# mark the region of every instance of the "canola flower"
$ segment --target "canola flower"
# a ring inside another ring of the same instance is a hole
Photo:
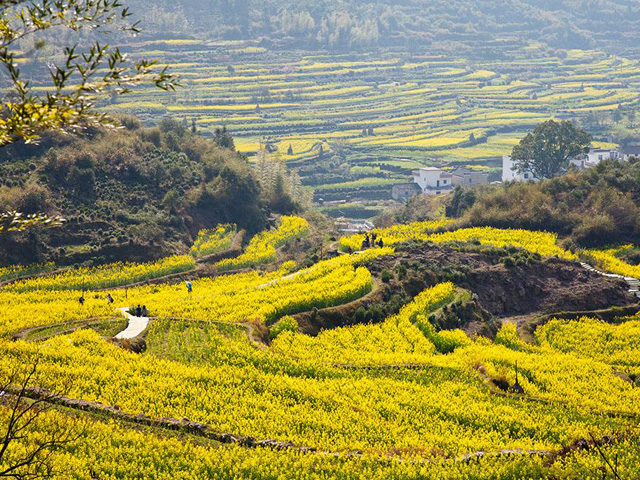
[[[439,359],[444,364],[401,374],[352,371],[320,365],[313,361],[295,363],[269,351],[248,356],[209,357],[207,364],[187,363],[160,358],[152,354],[136,355],[107,343],[94,332],[85,330],[50,339],[40,345],[0,340],[0,375],[34,353],[40,355],[39,372],[49,383],[67,382],[72,386],[68,396],[119,406],[126,413],[144,413],[154,418],[187,418],[209,424],[216,431],[287,441],[334,452],[364,451],[385,453],[398,450],[419,451],[429,459],[432,449],[454,455],[475,451],[508,448],[556,448],[591,431],[601,435],[624,425],[626,420],[603,417],[575,405],[539,405],[516,398],[494,396],[479,380],[458,364],[464,359]],[[594,389],[591,379],[583,382],[584,388]],[[608,398],[614,398],[616,390],[611,386]]]
[[[437,233],[437,230],[443,229],[451,225],[452,221],[444,220],[433,222],[419,222],[406,225],[399,225],[386,229],[379,229],[373,230],[388,246],[412,240],[430,241],[435,243],[460,242],[478,242],[485,245],[492,245],[499,248],[507,246],[512,246],[524,249],[545,256],[556,256],[567,259],[576,259],[577,257],[572,253],[563,249],[557,245],[557,235],[552,233],[515,229],[501,229],[490,227],[465,228]],[[350,247],[354,250],[360,249],[365,235],[354,235],[341,238],[341,249],[346,250]]]
[[[195,258],[222,252],[230,248],[237,231],[236,225],[232,224],[220,224],[214,229],[206,229],[200,231],[193,245],[190,250],[190,254]]]
[[[47,263],[24,265],[14,265],[6,267],[0,267],[0,282],[11,280],[23,277],[45,273],[54,270],[55,266],[52,262]]]
[[[640,319],[631,320],[615,326],[593,318],[583,318],[576,321],[570,321],[554,319],[536,330],[536,337],[541,345],[566,353],[572,353],[616,365],[634,368],[640,374]]]
[[[430,461],[421,461],[418,451],[410,461],[390,461],[389,457],[376,452],[365,452],[361,455],[351,457],[327,455],[322,452],[303,454],[288,450],[255,449],[166,435],[145,427],[130,428],[117,422],[88,421],[52,411],[46,413],[30,428],[27,436],[19,441],[20,448],[33,448],[38,440],[61,427],[68,431],[80,433],[78,439],[51,452],[51,462],[56,480],[71,480],[97,478],[120,479],[153,478],[159,480],[173,480],[177,478],[235,479],[239,478],[324,479],[365,479],[369,480],[443,478],[454,480],[515,480],[549,478],[592,478],[593,472],[600,471],[602,464],[600,454],[594,449],[577,451],[560,461],[550,463],[538,456],[490,456],[480,457],[471,462],[462,462],[455,459],[435,458]],[[616,458],[621,478],[638,478],[640,474],[637,458],[640,442],[637,438],[626,438],[614,444],[601,447],[607,458]],[[0,419],[7,415],[6,409],[0,409]]]
[[[193,292],[189,295],[182,284],[146,285],[128,289],[128,302],[146,304],[155,318],[147,335],[148,351],[136,355],[109,343],[91,330],[80,330],[36,343],[9,341],[6,337],[29,326],[63,324],[89,317],[114,315],[114,307],[87,291],[85,305],[77,303],[78,291],[48,288],[33,290],[3,289],[0,293],[0,377],[37,354],[40,359],[38,385],[54,389],[59,382],[71,384],[69,396],[119,406],[123,412],[161,418],[185,418],[206,423],[216,431],[279,440],[316,448],[321,452],[305,454],[230,446],[213,446],[106,423],[95,423],[66,416],[69,422],[87,422],[85,435],[79,445],[55,452],[55,460],[66,472],[57,478],[89,478],[90,471],[102,478],[130,478],[133,472],[155,478],[232,478],[242,476],[297,478],[302,475],[347,478],[532,478],[549,477],[586,478],[601,465],[593,452],[580,452],[550,466],[537,457],[486,458],[471,464],[452,460],[459,455],[480,450],[494,451],[506,448],[559,449],[577,439],[627,431],[636,421],[604,412],[640,415],[640,392],[619,375],[620,370],[636,373],[637,318],[616,327],[586,320],[577,323],[553,321],[538,330],[538,346],[521,340],[514,325],[506,322],[494,340],[469,338],[461,331],[435,331],[429,315],[461,297],[452,284],[446,283],[427,289],[393,316],[378,324],[353,326],[321,332],[315,339],[284,328],[270,346],[257,347],[245,333],[247,323],[261,322],[269,325],[298,312],[341,304],[363,296],[373,288],[371,274],[363,265],[373,258],[394,253],[390,247],[343,255],[295,272],[291,263],[274,272],[253,271],[193,281]],[[464,229],[453,232],[427,233],[433,241],[478,241],[498,246],[517,245],[543,255],[564,255],[547,233],[492,229]],[[620,454],[621,469],[632,479],[638,471],[637,457],[623,449],[637,448],[639,439],[631,437],[607,448],[611,454]],[[513,385],[517,361],[524,396],[495,395],[485,378],[504,378]],[[40,426],[35,426],[23,442],[38,438]],[[118,303],[124,302],[122,289],[112,291]],[[346,456],[356,450],[363,456]]]
[[[0,290],[0,308],[5,313],[0,320],[0,335],[6,336],[31,327],[59,324],[94,317],[106,317],[114,315],[116,307],[141,304],[148,306],[153,317],[180,317],[233,323],[247,321],[272,322],[283,316],[317,308],[333,306],[354,300],[368,293],[372,287],[371,273],[365,268],[356,266],[375,257],[392,253],[392,249],[379,249],[350,255],[346,255],[321,262],[307,269],[290,274],[291,262],[284,263],[278,271],[264,273],[255,271],[192,281],[193,293],[188,295],[183,284],[145,285],[130,288],[125,292],[121,288],[109,291],[115,301],[112,306],[105,300],[106,292],[85,292],[83,305],[78,302],[80,291],[51,288],[39,290],[16,288]]]
[[[145,263],[115,263],[89,268],[83,267],[53,275],[17,281],[5,287],[5,291],[24,292],[38,290],[91,290],[118,287],[168,275],[189,271],[195,269],[195,260],[190,255],[178,255],[164,258],[157,261]]]
[[[251,239],[243,254],[233,259],[225,259],[215,264],[219,270],[226,271],[246,268],[275,261],[277,257],[276,253],[276,249],[280,246],[294,239],[303,237],[309,233],[309,225],[306,219],[293,216],[284,216],[280,218],[278,226],[276,230],[262,232]]]
[[[375,234],[384,241],[385,245],[391,245],[407,241],[413,239],[420,239],[439,229],[447,227],[453,224],[452,220],[442,220],[423,222],[416,222],[405,225],[395,225],[389,228],[375,229],[370,232]],[[340,246],[343,251],[347,251],[350,247],[354,252],[360,249],[365,238],[363,233],[340,238]]]
[[[426,290],[417,296],[413,301],[402,308],[399,313],[376,325],[360,325],[323,331],[316,337],[289,332],[282,333],[271,346],[274,351],[285,353],[296,358],[309,360],[313,359],[317,360],[321,359],[328,364],[372,365],[420,363],[435,353],[435,345],[421,333],[420,328],[415,325],[418,316],[430,313],[453,299],[455,294],[455,289],[452,283],[444,283]]]

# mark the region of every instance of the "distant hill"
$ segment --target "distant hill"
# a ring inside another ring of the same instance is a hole
[[[262,201],[260,185],[246,160],[233,151],[192,133],[180,123],[165,121],[155,128],[142,128],[134,118],[125,119],[126,129],[99,131],[80,137],[46,134],[39,146],[12,145],[3,149],[0,159],[0,211],[15,210],[26,213],[45,212],[63,216],[67,221],[64,226],[45,231],[0,237],[0,263],[55,260],[61,263],[77,263],[90,259],[96,263],[117,260],[145,260],[187,249],[198,230],[229,222],[254,233],[264,227],[268,210]]]
[[[378,46],[407,46],[420,49],[430,45],[462,44],[476,48],[484,44],[499,46],[502,42],[541,42],[553,48],[603,48],[620,53],[636,46],[636,32],[640,17],[640,4],[635,0],[404,0],[396,1],[332,0],[302,0],[295,2],[279,0],[136,0],[132,3],[138,12],[152,12],[143,17],[145,29],[160,32],[197,32],[211,38],[234,40],[263,40],[277,45],[310,48],[348,49]]]

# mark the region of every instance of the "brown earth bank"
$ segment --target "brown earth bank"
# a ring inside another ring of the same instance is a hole
[[[605,277],[582,267],[579,263],[557,258],[545,258],[511,247],[499,249],[495,247],[465,244],[437,245],[425,242],[411,242],[396,246],[396,255],[377,258],[366,264],[376,279],[374,290],[364,298],[345,305],[296,315],[301,331],[316,336],[320,330],[355,324],[379,322],[392,315],[423,290],[440,282],[449,281],[473,294],[471,300],[458,301],[455,311],[440,312],[433,316],[436,330],[461,328],[471,336],[479,335],[493,337],[500,327],[501,319],[516,317],[524,324],[528,320],[558,313],[577,312],[582,315],[592,312],[627,311],[634,313],[639,310],[636,298],[628,292],[628,286],[623,280]]]
[[[404,291],[408,296],[414,296],[424,288],[443,281],[450,281],[476,295],[480,305],[492,315],[501,318],[525,314],[599,310],[612,307],[621,307],[637,303],[637,299],[628,292],[628,285],[621,279],[609,278],[585,269],[577,262],[556,258],[542,258],[534,254],[513,248],[498,249],[493,247],[457,244],[445,245],[413,242],[398,247],[394,256],[375,259],[369,266],[376,275],[391,277],[389,284]]]

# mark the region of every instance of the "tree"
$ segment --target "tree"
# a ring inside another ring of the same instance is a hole
[[[536,178],[552,178],[568,167],[571,159],[579,155],[587,152],[593,137],[588,133],[576,127],[572,122],[566,121],[558,122],[551,120],[540,124],[513,149],[512,158],[519,173],[531,172]]]
[[[77,432],[60,422],[50,425],[38,425],[40,420],[52,407],[56,399],[60,396],[43,389],[31,387],[37,376],[38,361],[35,357],[27,364],[17,365],[8,376],[0,381],[0,419],[4,420],[0,424],[0,479],[7,478],[22,480],[46,479],[55,477],[51,460],[51,456],[54,451],[77,440],[82,436],[82,432]],[[32,437],[28,435],[33,431],[39,431],[39,435]],[[23,441],[26,437],[34,440],[23,445]]]
[[[233,138],[231,134],[227,130],[226,125],[221,128],[216,128],[214,135],[214,142],[221,147],[230,149],[235,151],[235,146]]]
[[[138,24],[127,22],[132,13],[118,0],[0,0],[0,69],[5,75],[8,93],[0,108],[0,147],[16,140],[35,142],[43,130],[77,131],[89,126],[111,123],[107,117],[94,111],[95,102],[103,94],[114,92],[118,94],[128,93],[131,87],[144,81],[150,81],[163,90],[173,90],[179,83],[165,68],[154,71],[155,62],[143,59],[133,62],[116,47],[97,41],[89,46],[82,46],[78,43],[65,46],[60,60],[48,59],[42,69],[48,73],[52,90],[45,94],[38,93],[33,89],[30,81],[23,78],[18,57],[21,47],[20,42],[31,39],[41,48],[45,45],[42,38],[48,30],[56,29],[56,37],[63,38],[68,31],[77,35],[83,31],[91,30],[98,35],[108,33],[110,28],[126,32],[139,32]]]

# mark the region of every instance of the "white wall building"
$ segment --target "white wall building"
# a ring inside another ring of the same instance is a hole
[[[571,164],[574,165],[580,169],[592,168],[596,166],[601,162],[605,160],[623,160],[623,157],[617,149],[612,150],[591,148],[590,151],[583,156],[571,160]]]
[[[504,155],[503,159],[502,182],[518,182],[535,181],[538,179],[530,172],[519,173],[515,168],[515,163],[512,159],[510,155]]]
[[[420,188],[423,194],[430,195],[438,195],[450,192],[453,188],[452,175],[443,171],[442,169],[434,167],[424,167],[419,170],[412,172],[414,181]]]
[[[622,154],[618,149],[603,149],[591,148],[588,153],[572,159],[570,163],[581,170],[593,168],[601,162],[605,160],[612,160],[627,161],[632,155]],[[525,173],[521,174],[514,170],[515,164],[508,154],[503,157],[503,169],[502,178],[503,182],[537,180],[533,174],[529,173]]]

